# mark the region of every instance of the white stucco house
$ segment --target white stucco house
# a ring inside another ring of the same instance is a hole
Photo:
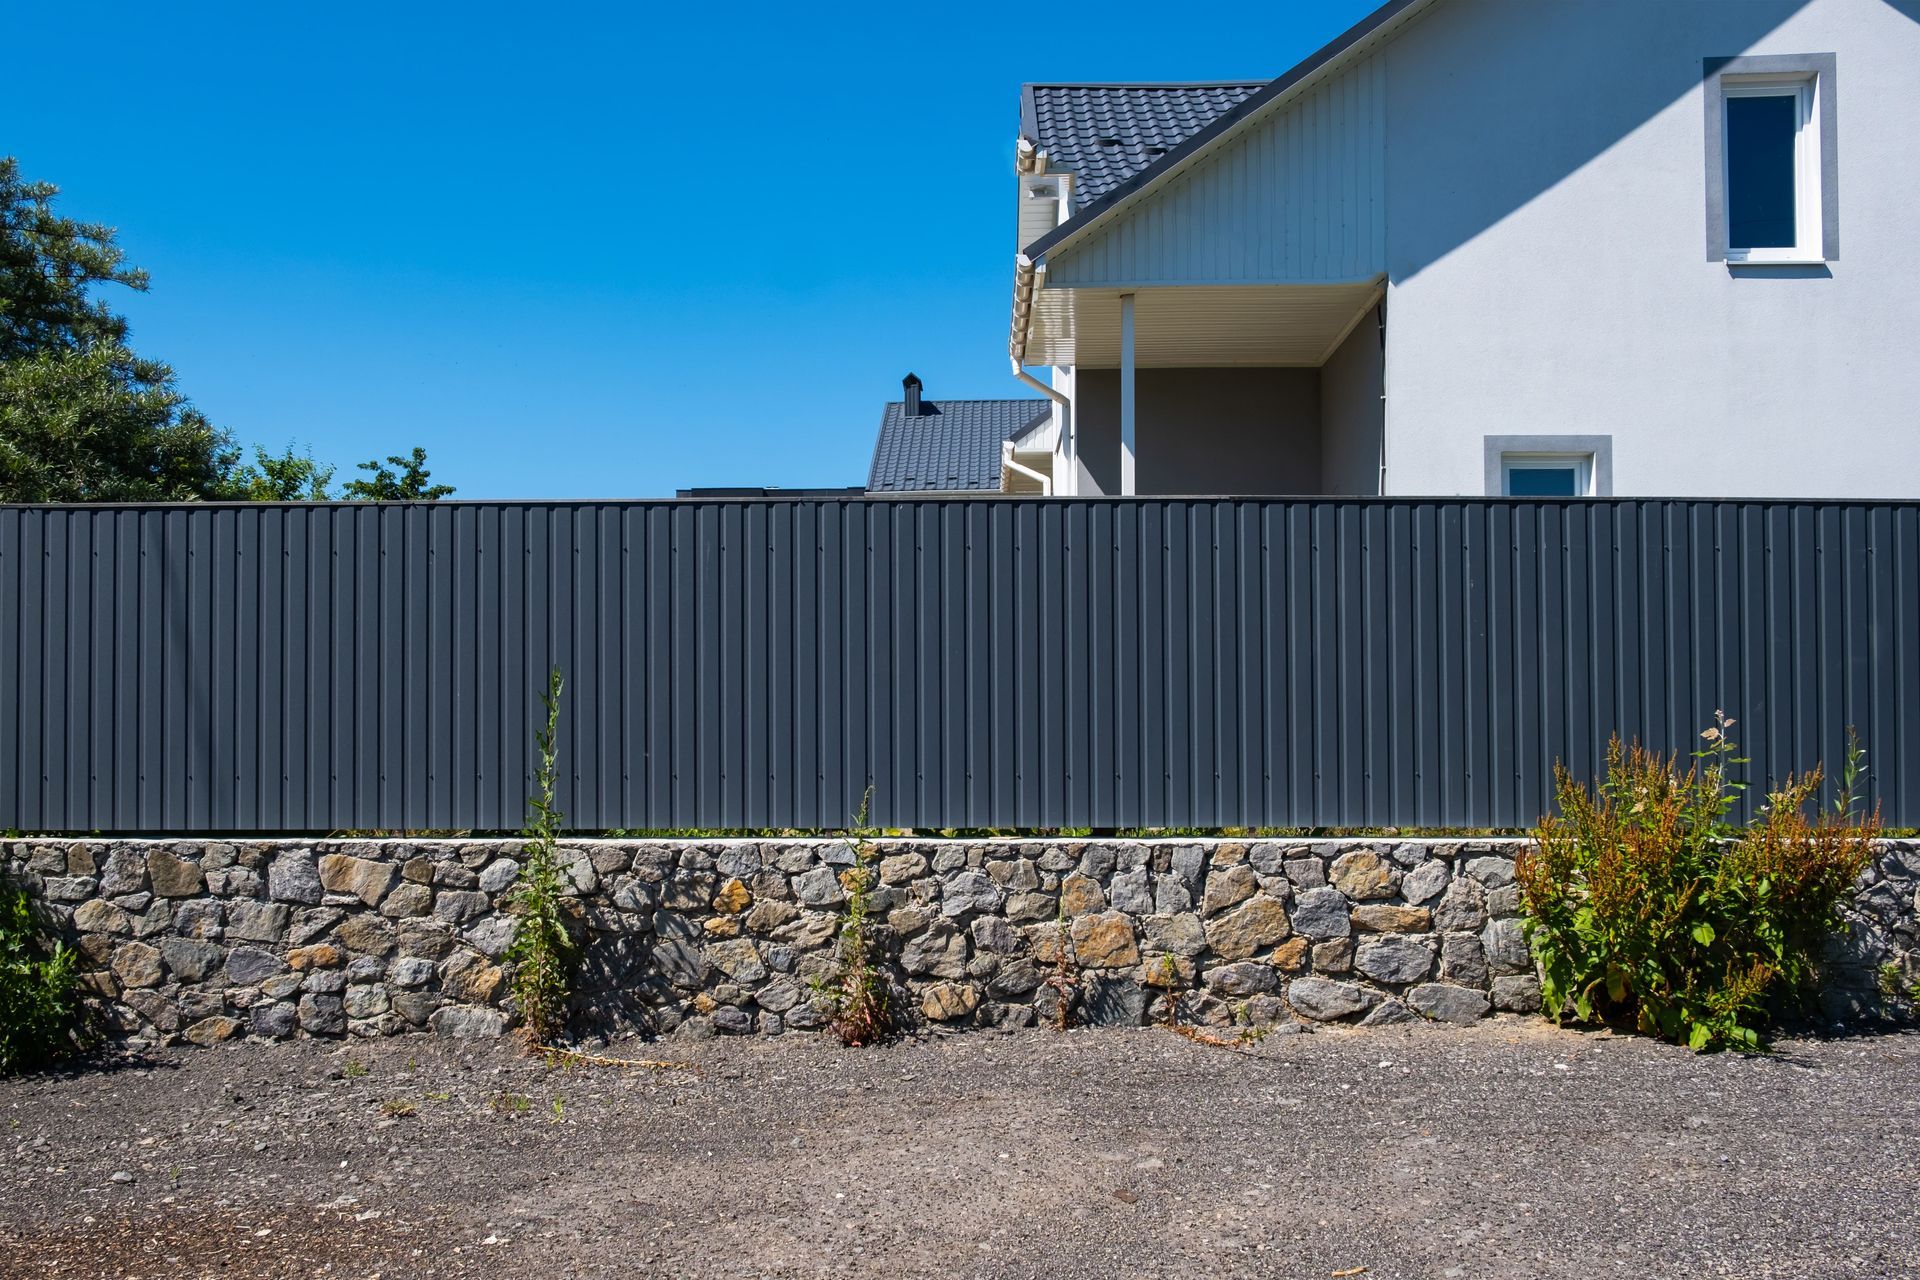
[[[1920,0],[1391,0],[1325,48],[1270,82],[1200,84],[1031,84],[1023,92],[1009,354],[1034,396],[1008,412],[991,483],[1006,493],[1149,494],[1901,496],[1920,486],[1920,261],[1906,250],[1920,220]]]

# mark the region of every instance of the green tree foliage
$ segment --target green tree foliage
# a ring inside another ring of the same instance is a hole
[[[394,470],[375,459],[358,464],[358,469],[370,473],[366,479],[356,478],[347,482],[343,492],[345,499],[361,501],[431,501],[450,496],[456,491],[450,485],[430,483],[425,450],[416,445],[408,456],[390,455],[386,460]]]
[[[249,463],[232,439],[187,402],[169,365],[137,355],[128,345],[128,324],[96,291],[109,284],[145,292],[148,274],[128,263],[111,227],[63,217],[54,208],[57,186],[22,179],[16,159],[0,156],[0,502],[80,502],[208,500],[315,501],[331,499],[334,468],[290,447],[280,455],[256,447]],[[358,499],[422,501],[449,496],[452,486],[430,484],[423,448],[387,459],[398,471],[368,462],[369,478],[351,481],[344,496]]]
[[[300,452],[291,443],[283,454],[271,454],[256,445],[253,462],[234,468],[229,484],[230,496],[236,499],[254,501],[326,501],[334,498],[330,485],[336,469],[331,465],[317,462],[310,452]]]
[[[57,187],[21,180],[15,159],[0,156],[0,499],[12,501],[98,501],[179,499],[218,495],[237,457],[229,440],[179,395],[167,364],[139,357],[127,347],[127,323],[91,292],[97,285],[114,284],[145,291],[147,275],[127,263],[110,227],[63,218],[52,208]]]

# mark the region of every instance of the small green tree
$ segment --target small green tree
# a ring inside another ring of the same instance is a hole
[[[0,1077],[39,1067],[73,1054],[85,1045],[79,1018],[79,992],[75,953],[60,942],[46,943],[26,892],[19,886],[0,877]]]
[[[359,464],[357,469],[368,472],[368,477],[349,480],[344,489],[344,496],[351,501],[435,501],[452,495],[455,491],[451,485],[430,483],[430,473],[426,464],[426,450],[415,445],[409,455],[390,455],[386,460],[394,470],[373,459]]]
[[[331,484],[336,469],[331,465],[317,462],[310,451],[301,452],[291,442],[283,454],[272,454],[257,445],[254,450],[255,461],[235,469],[230,482],[231,497],[238,500],[271,502],[326,501],[333,499]]]
[[[547,716],[535,739],[539,759],[524,837],[522,866],[507,901],[516,918],[513,937],[507,955],[514,965],[510,988],[522,1021],[522,1034],[530,1045],[548,1045],[564,1033],[579,949],[570,929],[565,898],[567,882],[555,849],[563,818],[556,801],[556,732],[564,683],[559,667],[552,668],[543,700]]]

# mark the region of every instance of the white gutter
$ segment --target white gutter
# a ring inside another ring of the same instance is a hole
[[[1012,471],[1040,483],[1042,496],[1052,496],[1052,479],[1045,474],[1018,462],[1015,458],[1013,441],[1002,442],[1002,461],[1003,471]]]
[[[1070,470],[1077,465],[1077,443],[1074,438],[1072,402],[1069,397],[1026,371],[1022,366],[1018,356],[1010,355],[1011,372],[1018,381],[1039,392],[1057,405],[1056,416],[1059,421],[1058,438]],[[1071,486],[1066,492],[1073,492]],[[1050,484],[1049,493],[1053,491]]]

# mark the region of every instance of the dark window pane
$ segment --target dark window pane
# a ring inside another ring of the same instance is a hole
[[[1566,497],[1577,496],[1577,469],[1572,466],[1562,467],[1515,467],[1508,470],[1508,496],[1529,497]]]
[[[1727,192],[1730,248],[1793,247],[1797,243],[1795,212],[1795,138],[1798,122],[1798,104],[1795,96],[1737,96],[1726,99]]]

